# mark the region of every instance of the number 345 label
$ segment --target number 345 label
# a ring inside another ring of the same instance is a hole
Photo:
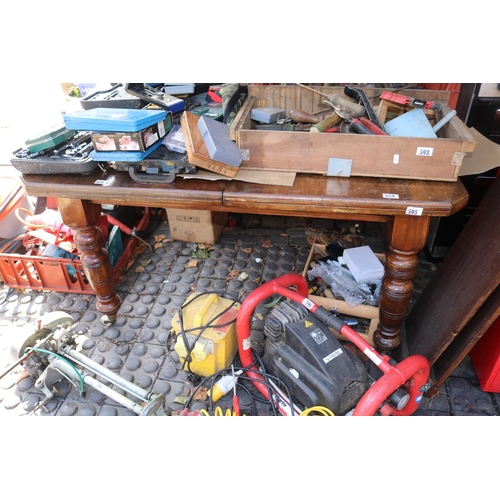
[[[433,148],[431,147],[417,147],[416,155],[419,156],[432,156],[433,154]]]

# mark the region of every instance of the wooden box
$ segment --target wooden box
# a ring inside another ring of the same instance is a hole
[[[288,118],[291,110],[301,110],[312,114],[329,106],[323,103],[326,97],[301,86],[291,85],[249,85],[247,99],[230,127],[230,138],[236,141],[244,157],[240,169],[265,170],[283,170],[315,174],[342,176],[359,176],[450,181],[456,181],[465,154],[474,150],[476,142],[463,122],[456,115],[437,132],[438,138],[416,138],[340,133],[314,133],[303,131],[256,130],[250,116],[253,108],[272,106],[285,109]],[[441,110],[426,110],[429,120],[434,125],[451,110],[448,104],[450,91],[404,90],[401,95],[439,102],[442,106]],[[363,88],[373,107],[378,110],[382,88]],[[339,94],[346,98],[343,86],[312,87],[324,95]],[[390,110],[384,109],[384,120],[391,118]],[[347,168],[338,168],[339,164]]]
[[[373,335],[379,323],[379,308],[363,304],[351,307],[345,301],[327,297],[312,294],[307,297],[316,304],[321,306],[328,310],[336,309],[340,314],[365,319],[369,321],[369,329],[365,332],[358,332],[362,338],[368,342],[373,347],[375,347],[373,339]],[[302,276],[307,279],[307,273],[311,268],[311,263],[319,256],[327,256],[325,245],[315,244],[312,245]],[[381,261],[385,261],[385,255],[381,254],[376,254]],[[336,334],[340,339],[345,340],[344,336]]]

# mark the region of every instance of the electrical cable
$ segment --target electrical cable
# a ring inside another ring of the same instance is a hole
[[[12,288],[8,288],[8,289],[5,296],[4,297],[0,302],[0,305],[3,305],[7,300],[7,299],[12,291],[13,290]]]
[[[183,314],[183,309],[200,297],[204,295],[212,294],[214,292],[202,292],[183,304],[180,309],[179,313],[180,331],[178,335],[181,335],[185,345],[187,353],[182,366],[182,369],[186,369],[186,364],[189,372],[193,374],[190,364],[192,360],[191,355],[192,352],[196,343],[204,332],[208,329],[216,326],[222,328],[232,324],[237,320],[235,319],[223,324],[214,324],[215,321],[225,314],[237,303],[241,303],[241,301],[235,297],[229,296],[224,297],[222,294],[216,294],[222,298],[226,298],[233,301],[228,307],[212,318],[211,318],[209,322],[202,326],[198,327],[194,327],[186,330],[184,327]],[[186,333],[189,333],[200,330],[198,334],[190,346]]]
[[[9,249],[17,244],[19,240],[24,239],[25,235],[24,233],[9,239],[4,246],[0,249],[0,253],[4,253],[8,252]]]
[[[252,394],[248,388],[244,385],[238,382],[237,381],[236,386],[243,390],[250,396],[252,402],[253,410],[253,414],[256,415],[257,415],[257,406],[256,408],[255,400]]]
[[[300,413],[300,416],[310,416],[312,412],[316,412],[322,415],[323,416],[335,416],[335,414],[328,408],[320,406],[315,406],[306,409]]]
[[[69,365],[76,373],[79,379],[80,383],[80,390],[82,394],[85,392],[85,387],[83,377],[79,370],[70,362],[65,358],[58,354],[48,350],[37,348],[31,347],[27,347],[24,351],[25,354],[28,351],[33,351],[42,353],[53,356],[63,361]]]
[[[25,220],[22,219],[19,214],[19,211],[22,211],[28,214],[28,216],[32,216],[33,215],[30,211],[23,207],[17,207],[15,210],[15,216],[20,222],[26,226],[28,226],[35,229],[42,229],[50,227],[48,224],[41,224],[39,225],[30,223]]]
[[[293,408],[291,394],[288,387],[279,378],[269,374],[260,370],[255,370],[248,368],[236,367],[235,365],[234,370],[242,370],[247,372],[258,373],[264,376],[266,380],[258,382],[267,387],[269,392],[269,400],[260,400],[250,393],[253,398],[264,403],[270,404],[275,417],[280,415],[273,400],[273,396],[276,396],[275,388],[271,385],[268,379],[273,379],[283,387],[288,397],[292,411],[292,417],[295,412]],[[209,395],[213,394],[213,389],[217,379],[225,373],[230,371],[232,369],[228,367],[220,370],[216,373],[210,376],[205,377],[194,389],[191,395],[185,405],[185,408],[189,408],[194,396],[199,389],[203,386],[211,379],[211,382],[209,390]],[[238,375],[238,379],[254,382],[253,378],[242,375]],[[210,397],[209,412],[213,412],[214,410],[213,403]]]

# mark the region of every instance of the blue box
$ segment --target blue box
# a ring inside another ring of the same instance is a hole
[[[168,111],[161,109],[156,110],[150,109],[101,108],[93,108],[64,116],[65,127],[69,130],[89,131],[102,132],[137,132],[147,127],[165,120]]]

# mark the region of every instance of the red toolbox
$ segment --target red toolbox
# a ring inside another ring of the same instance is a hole
[[[479,380],[482,390],[486,392],[495,392],[500,393],[500,318],[499,316],[471,351],[469,355]]]

